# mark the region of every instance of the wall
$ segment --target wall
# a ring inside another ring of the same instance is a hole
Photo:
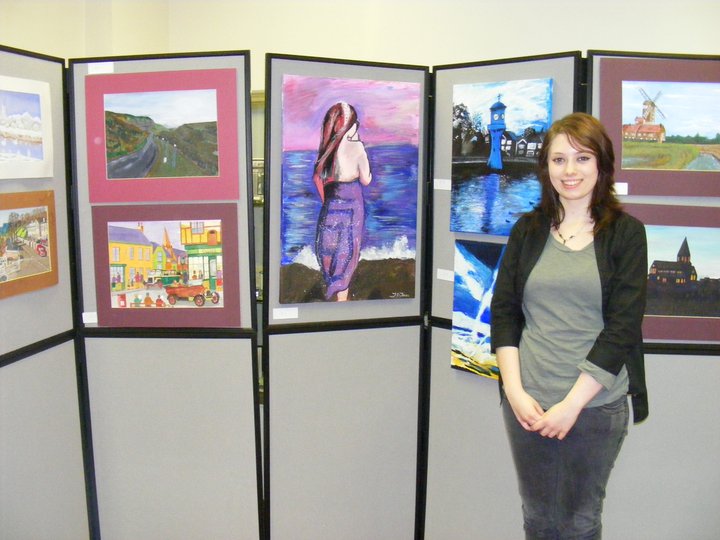
[[[107,55],[242,49],[252,50],[252,89],[264,89],[264,55],[268,52],[424,65],[435,65],[566,51],[594,49],[709,54],[718,53],[716,28],[720,15],[720,3],[713,0],[691,0],[681,3],[668,0],[607,0],[603,2],[568,0],[516,0],[512,2],[497,0],[368,0],[357,2],[346,0],[205,0],[201,2],[186,0],[0,0],[0,43],[66,58]]]
[[[270,52],[413,64],[434,65],[575,50],[593,49],[708,54],[718,54],[717,22],[720,18],[720,2],[691,0],[682,3],[659,0],[581,2],[569,0],[529,1],[428,0],[294,1],[85,0],[79,1],[0,0],[0,43],[64,58],[130,54],[247,49],[252,53],[252,88],[264,89],[264,54]],[[631,538],[713,538],[720,525],[718,514],[712,510],[717,504],[720,481],[714,461],[720,450],[720,437],[712,404],[719,373],[718,357],[649,356],[648,375],[653,409],[649,422],[632,430],[613,479],[606,514],[606,536],[609,540]],[[431,427],[441,425],[454,444],[430,449],[431,459],[456,460],[463,456],[476,457],[465,468],[473,473],[464,475],[459,467],[455,477],[441,477],[431,468],[429,482],[439,486],[428,498],[427,538],[466,538],[485,529],[487,521],[508,525],[506,538],[516,538],[519,530],[517,500],[512,497],[512,474],[507,458],[500,457],[494,466],[484,462],[479,452],[499,452],[491,443],[503,437],[493,409],[478,423],[464,428],[478,431],[464,439],[462,429],[443,419],[443,410],[454,411],[477,393],[480,405],[493,403],[495,389],[475,386],[462,375],[450,371],[439,351],[433,358],[433,374]],[[449,339],[438,330],[436,345],[443,351]],[[492,501],[488,511],[482,512],[486,501]],[[503,540],[500,531],[490,538]]]

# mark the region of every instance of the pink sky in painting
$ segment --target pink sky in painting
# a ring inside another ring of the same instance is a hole
[[[408,82],[310,77],[284,74],[282,99],[283,151],[317,150],[320,138],[321,125],[326,111],[338,101],[346,101],[356,109],[360,123],[360,137],[367,146],[390,144],[418,144],[420,84]]]

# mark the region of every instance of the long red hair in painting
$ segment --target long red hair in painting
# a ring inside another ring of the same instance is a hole
[[[357,121],[357,113],[352,106],[344,102],[338,102],[329,108],[325,115],[321,130],[321,138],[318,150],[318,156],[315,163],[313,179],[321,198],[324,199],[324,184],[334,181],[335,159],[338,147],[344,136]]]

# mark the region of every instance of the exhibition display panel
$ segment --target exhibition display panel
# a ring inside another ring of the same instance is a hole
[[[720,57],[606,51],[566,52],[431,67],[282,54],[266,54],[263,174],[251,157],[250,52],[236,51],[105,57],[64,60],[0,46],[0,302],[4,316],[0,337],[0,385],[3,389],[2,427],[13,434],[4,450],[14,470],[0,500],[13,514],[8,531],[53,531],[66,515],[68,538],[238,537],[243,538],[442,538],[449,523],[467,519],[466,526],[496,538],[515,526],[494,500],[470,519],[458,500],[472,501],[481,482],[509,500],[513,495],[494,465],[511,466],[508,455],[496,450],[501,424],[497,411],[499,371],[490,347],[490,303],[499,262],[514,222],[540,202],[535,162],[551,122],[575,111],[589,111],[605,124],[616,148],[616,190],[627,211],[645,223],[649,245],[648,302],[643,330],[647,353],[715,356],[720,350],[717,246],[720,228],[719,114]],[[67,498],[50,497],[33,508],[35,488],[63,484]],[[69,473],[65,479],[50,470],[24,485],[35,458]],[[262,211],[262,231],[254,226],[255,211]]]

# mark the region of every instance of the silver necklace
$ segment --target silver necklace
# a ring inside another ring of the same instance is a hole
[[[587,225],[583,223],[579,229],[574,233],[568,237],[566,239],[560,231],[558,226],[554,227],[558,235],[562,241],[563,245],[566,245],[568,241],[569,241],[575,238],[586,226]]]

